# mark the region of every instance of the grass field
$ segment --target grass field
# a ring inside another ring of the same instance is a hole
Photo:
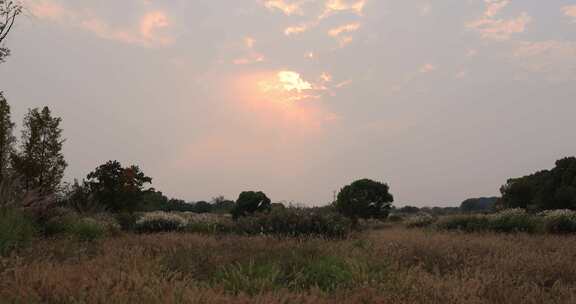
[[[66,239],[40,240],[16,254],[0,259],[0,298],[2,303],[289,303],[576,303],[576,237],[520,234],[468,234],[388,227],[379,230],[367,231],[344,240],[300,239],[280,239],[265,237],[215,236],[186,233],[172,233],[148,235],[123,234],[117,237],[88,242]]]

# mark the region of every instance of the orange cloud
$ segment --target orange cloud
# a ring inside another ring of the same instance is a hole
[[[337,39],[340,47],[343,47],[347,45],[353,41],[353,37],[349,35],[345,35],[356,31],[362,26],[358,23],[349,23],[351,24],[346,24],[332,29],[328,31],[328,35]]]
[[[424,65],[419,69],[420,73],[429,73],[434,71],[438,68],[435,65],[428,63]]]
[[[508,40],[513,34],[525,32],[527,26],[533,19],[525,12],[521,13],[518,17],[511,19],[499,19],[495,17],[510,3],[508,0],[485,0],[486,8],[482,16],[478,19],[467,24],[467,27],[480,33],[483,39],[504,40]]]
[[[137,44],[148,47],[166,46],[172,43],[174,39],[160,31],[169,27],[171,22],[165,12],[161,11],[153,11],[145,13],[139,20],[137,28],[117,28],[113,27],[105,20],[83,11],[77,11],[66,7],[52,0],[29,0],[26,5],[35,17],[39,18],[63,23],[70,26],[84,29],[89,31],[101,38],[118,41],[130,44]]]
[[[285,14],[286,15],[302,14],[302,11],[299,3],[297,2],[291,2],[283,0],[266,0],[268,1],[264,1],[264,5],[267,9],[272,10],[279,10]]]
[[[570,6],[566,6],[562,8],[563,13],[568,17],[569,17],[573,18],[572,22],[576,22],[576,5],[572,5]]]
[[[284,34],[287,36],[299,34],[303,33],[309,30],[310,26],[309,24],[302,24],[300,25],[287,27],[284,31]]]
[[[366,0],[327,0],[325,4],[325,9],[323,13],[319,18],[321,19],[333,14],[336,13],[348,11],[352,12],[360,16],[362,16],[366,4]]]
[[[237,58],[233,60],[233,64],[238,65],[245,65],[254,63],[263,62],[265,59],[264,55],[256,51],[255,48],[256,40],[252,37],[248,37],[243,38],[244,47],[247,54],[243,57]]]

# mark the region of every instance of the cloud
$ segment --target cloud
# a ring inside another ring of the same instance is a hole
[[[300,34],[305,32],[309,30],[312,27],[308,24],[301,24],[299,25],[287,27],[284,31],[284,34],[287,36]]]
[[[38,18],[52,21],[62,23],[66,25],[83,29],[88,31],[103,39],[113,40],[129,44],[137,44],[142,46],[151,47],[167,46],[173,43],[174,39],[161,31],[170,27],[171,21],[165,12],[161,11],[151,11],[147,12],[139,18],[138,25],[132,28],[117,28],[110,25],[106,20],[84,11],[77,11],[66,7],[52,0],[31,0],[26,3],[33,16]]]
[[[243,46],[245,50],[246,55],[242,57],[234,59],[232,64],[239,65],[244,65],[262,62],[265,60],[265,56],[255,50],[256,40],[252,37],[248,36],[243,38]]]
[[[576,57],[576,42],[566,41],[548,40],[550,41],[525,42],[520,42],[512,56],[513,60],[525,70],[532,72],[545,74],[550,80],[557,81],[571,81],[576,79],[574,72],[576,69],[576,62],[572,59]]]
[[[366,0],[326,0],[325,5],[324,11],[319,17],[319,19],[323,19],[333,14],[343,12],[351,12],[357,15],[362,16],[366,4]]]
[[[303,14],[301,7],[301,4],[298,2],[294,2],[282,0],[268,0],[263,3],[266,8],[270,10],[278,10],[289,16],[292,15],[299,15]]]
[[[420,67],[419,72],[422,73],[429,73],[434,71],[438,68],[435,65],[428,63]]]
[[[328,33],[329,36],[336,38],[339,43],[340,47],[344,47],[345,46],[353,41],[353,37],[347,34],[357,31],[362,26],[358,23],[349,23],[329,30]]]
[[[480,18],[467,24],[467,27],[480,33],[482,38],[496,40],[508,40],[513,34],[522,33],[526,30],[527,25],[533,20],[526,12],[522,12],[518,17],[510,19],[505,19],[497,18],[497,16],[504,8],[508,6],[510,2],[506,0],[485,0],[486,5],[486,9]]]
[[[570,6],[566,6],[562,8],[562,10],[564,14],[565,15],[572,18],[572,22],[575,22],[576,24],[576,5],[572,5]]]

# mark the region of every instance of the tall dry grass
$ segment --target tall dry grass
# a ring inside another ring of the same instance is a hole
[[[469,234],[388,228],[340,241],[316,239],[277,239],[264,237],[212,236],[189,234],[128,235],[89,243],[63,239],[40,241],[16,255],[0,259],[0,303],[290,303],[548,303],[576,303],[576,236]]]

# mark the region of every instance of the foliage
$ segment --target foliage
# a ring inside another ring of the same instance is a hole
[[[572,233],[576,232],[576,211],[570,210],[549,210],[538,214],[543,217],[543,227],[544,231],[551,233]]]
[[[177,231],[183,229],[187,223],[186,219],[176,214],[173,214],[160,211],[156,211],[158,212],[147,213],[142,216],[136,223],[135,227],[138,232],[145,233],[168,232],[173,231]]]
[[[416,214],[420,212],[420,210],[419,208],[414,206],[408,206],[410,205],[397,209],[397,213],[398,212],[406,214]]]
[[[22,187],[19,179],[12,173],[6,173],[0,180],[0,208],[12,207],[16,207],[21,201],[24,195]]]
[[[336,213],[327,213],[315,212],[310,210],[293,208],[287,208],[285,209],[276,209],[268,213],[260,213],[253,216],[238,219],[236,223],[235,230],[240,233],[247,234],[264,234],[295,237],[304,236],[318,236],[326,238],[343,238],[349,235],[352,231],[352,222],[348,219]]]
[[[132,212],[138,210],[139,205],[142,201],[143,195],[148,190],[144,189],[144,185],[152,182],[152,179],[144,174],[137,166],[124,167],[117,161],[110,161],[105,164],[98,167],[92,172],[88,174],[86,183],[97,200],[103,203],[108,210],[115,212],[123,211]]]
[[[249,191],[245,191],[240,194],[236,202],[234,209],[232,211],[233,218],[237,218],[253,214],[257,212],[265,212],[270,211],[271,207],[271,200],[267,197],[265,193],[261,192]]]
[[[350,185],[344,187],[337,196],[336,207],[339,212],[344,215],[354,219],[361,218],[368,219],[366,218],[384,219],[388,216],[393,200],[393,196],[389,192],[389,186],[386,184],[367,179],[362,179],[354,182]]]
[[[405,222],[406,227],[411,228],[419,228],[428,227],[432,225],[436,220],[436,218],[426,213],[422,213],[408,218]]]
[[[38,108],[30,109],[24,119],[24,124],[19,151],[12,154],[12,166],[18,175],[22,177],[24,189],[29,191],[36,190],[43,194],[51,194],[58,191],[67,164],[62,153],[63,144],[62,133],[60,126],[62,119],[58,117],[53,117],[49,107],[45,107],[40,111]]]
[[[3,182],[4,177],[10,175],[9,168],[10,170],[10,158],[14,150],[15,136],[14,138],[13,132],[14,124],[11,119],[10,107],[5,98],[2,91],[0,91],[0,183]]]
[[[30,243],[37,232],[33,221],[22,213],[14,209],[8,208],[0,208],[0,256],[9,254],[12,250],[17,249]]]
[[[80,184],[76,179],[73,184],[66,190],[65,196],[62,202],[62,205],[75,211],[82,214],[94,214],[101,213],[106,211],[106,206],[96,199],[94,193],[92,193],[90,187],[84,183],[85,184]]]
[[[541,171],[527,176],[511,179],[501,188],[502,198],[499,203],[501,207],[508,208],[527,208],[530,210],[542,210],[565,209],[576,210],[576,157],[569,157],[558,160],[554,169]]]
[[[443,230],[455,230],[467,232],[474,232],[487,231],[490,229],[490,225],[489,218],[483,215],[454,215],[440,218],[435,224],[435,228]]]
[[[136,229],[136,225],[138,221],[141,217],[142,216],[136,213],[124,212],[120,212],[114,214],[115,219],[119,225],[122,230],[131,231]]]
[[[498,199],[497,197],[491,197],[487,198],[474,198],[468,199],[462,202],[460,206],[461,211],[466,213],[485,212],[490,212],[493,210]]]
[[[499,232],[536,232],[539,225],[538,218],[529,214],[523,209],[515,208],[517,209],[510,209],[504,210],[495,214],[488,215],[489,221],[489,225],[491,230]]]
[[[85,218],[77,222],[72,225],[70,231],[68,231],[74,238],[80,241],[93,241],[105,237],[108,231],[106,227],[101,223],[94,219],[90,218]]]
[[[216,273],[213,284],[221,285],[227,291],[237,294],[243,292],[249,295],[255,295],[268,290],[272,290],[277,288],[280,279],[281,271],[277,265],[270,263],[257,263],[253,260],[245,264],[237,264],[229,266],[225,266],[221,271]]]

